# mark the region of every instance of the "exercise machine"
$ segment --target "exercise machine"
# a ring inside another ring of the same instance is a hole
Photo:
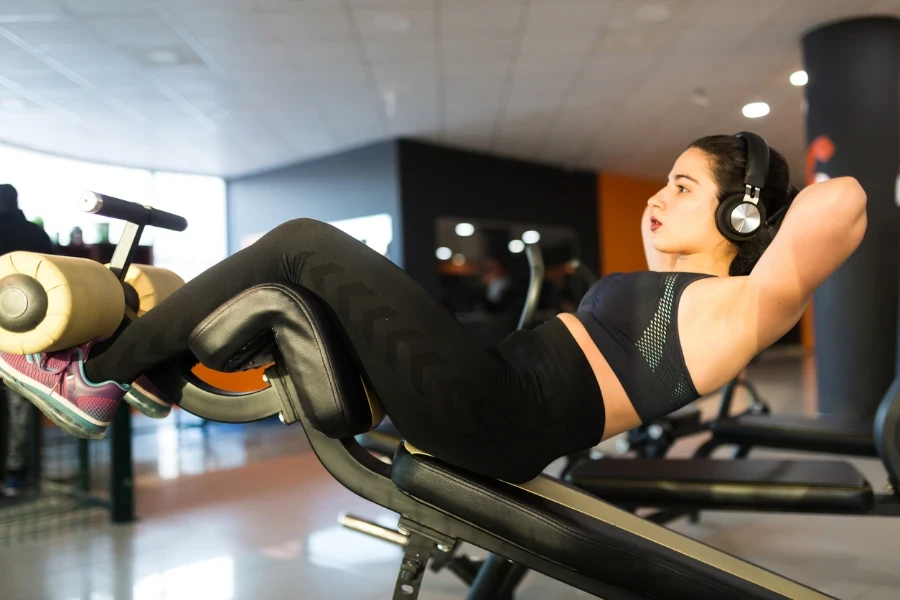
[[[508,560],[606,600],[654,598],[697,600],[725,598],[810,600],[829,597],[808,587],[648,521],[558,480],[544,475],[524,484],[515,485],[463,471],[403,443],[388,465],[360,446],[355,437],[376,427],[383,418],[378,389],[371,386],[328,308],[312,293],[289,285],[271,284],[250,288],[216,308],[189,337],[189,351],[206,366],[221,371],[238,371],[250,365],[269,364],[265,372],[269,387],[250,393],[228,394],[200,380],[190,370],[192,360],[176,360],[153,373],[153,383],[172,401],[195,415],[221,422],[249,422],[277,415],[286,424],[300,424],[320,462],[336,480],[355,494],[400,515],[400,534],[406,538],[393,598],[416,600],[428,563],[466,542],[488,551],[499,561]],[[900,410],[889,410],[884,417],[885,428],[897,429]],[[109,201],[96,212],[116,217],[105,209],[122,208],[122,201]],[[897,446],[886,449],[899,459]]]

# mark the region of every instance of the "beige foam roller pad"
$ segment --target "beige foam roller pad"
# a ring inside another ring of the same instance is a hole
[[[48,255],[19,251],[0,256],[0,279],[13,274],[23,274],[34,278],[45,290],[48,300],[46,315],[37,327],[30,331],[18,333],[0,329],[0,350],[17,354],[27,354],[68,349],[98,338],[108,337],[113,334],[123,319],[125,305],[123,288],[111,271],[98,262],[87,259]]]
[[[137,293],[140,301],[139,309],[136,315],[141,316],[157,305],[185,284],[183,279],[175,273],[167,269],[152,266],[132,264],[129,268],[125,281],[131,285]]]

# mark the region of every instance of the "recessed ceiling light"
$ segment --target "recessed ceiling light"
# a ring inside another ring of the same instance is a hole
[[[379,29],[390,32],[400,32],[409,30],[412,25],[412,21],[407,17],[400,15],[379,15],[373,18],[373,24]]]
[[[660,4],[645,4],[638,7],[634,10],[634,16],[640,21],[646,23],[661,23],[669,19],[671,15],[671,10],[667,6]]]
[[[475,231],[475,227],[469,223],[460,223],[456,225],[455,230],[456,234],[462,237],[467,237],[473,235]]]
[[[795,86],[805,86],[808,82],[808,74],[804,70],[800,70],[795,72],[791,74],[790,79],[791,84]]]
[[[743,115],[748,118],[759,118],[765,116],[770,113],[770,108],[768,104],[764,102],[753,102],[744,106],[742,110]]]
[[[440,260],[449,260],[453,254],[451,249],[447,247],[441,247],[436,250],[436,257]]]
[[[535,244],[539,242],[541,238],[540,233],[535,230],[530,230],[523,233],[522,237],[522,241],[528,244]]]
[[[157,49],[147,53],[147,59],[151,62],[158,64],[176,64],[180,62],[180,57],[178,53],[172,50],[162,49]]]

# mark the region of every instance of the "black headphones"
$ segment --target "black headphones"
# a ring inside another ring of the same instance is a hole
[[[770,152],[767,142],[759,135],[748,132],[740,132],[734,136],[744,141],[747,149],[747,157],[744,182],[746,191],[729,196],[720,203],[716,215],[717,228],[724,237],[735,242],[742,242],[752,238],[759,232],[763,224],[767,224],[765,206],[760,202],[762,189],[764,188],[769,168]]]

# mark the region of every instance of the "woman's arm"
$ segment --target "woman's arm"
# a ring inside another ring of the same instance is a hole
[[[798,321],[812,294],[858,247],[866,230],[866,193],[855,178],[841,177],[807,187],[796,197],[777,234],[747,279],[744,297],[747,303],[745,315],[756,322],[747,324],[755,335],[758,351],[769,346]]]
[[[652,233],[650,229],[650,206],[648,205],[643,214],[641,222],[641,231],[646,260],[650,271],[667,272],[674,270],[677,257],[673,255],[661,252],[655,249],[652,242]]]

